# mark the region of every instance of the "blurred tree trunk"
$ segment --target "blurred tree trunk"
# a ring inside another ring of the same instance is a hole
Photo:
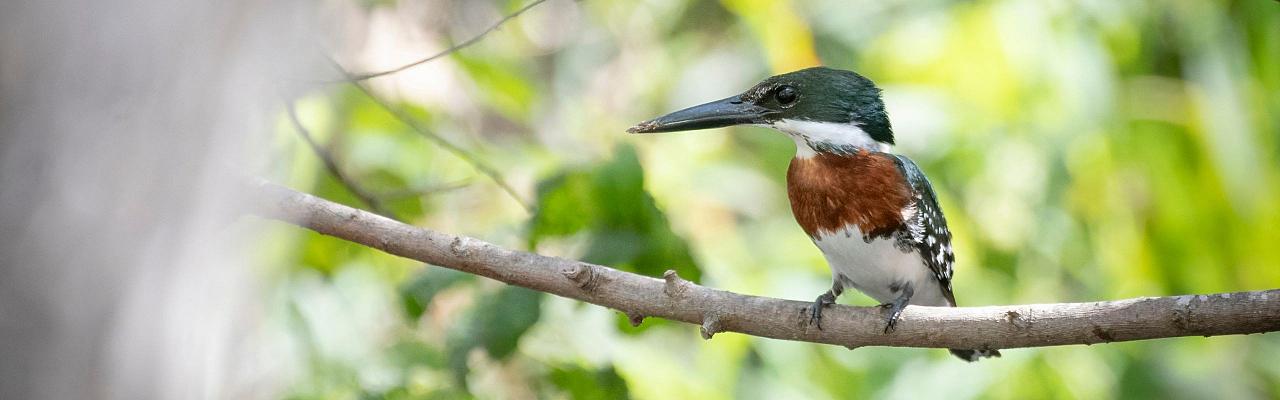
[[[304,2],[210,1],[21,1],[0,3],[0,238],[0,399],[162,398],[272,398],[275,380],[260,375],[266,367],[249,338],[261,312],[254,307],[257,294],[237,250],[236,232],[226,232],[238,196],[233,185],[240,167],[260,162],[262,154],[253,154],[279,104],[278,83],[296,75],[299,62],[290,52],[313,47],[298,39],[307,36]]]

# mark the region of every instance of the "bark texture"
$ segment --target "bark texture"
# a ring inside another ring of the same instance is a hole
[[[1142,298],[1094,302],[974,307],[906,307],[892,333],[884,334],[881,308],[835,305],[823,312],[823,330],[809,324],[807,309],[812,303],[739,294],[696,285],[668,271],[660,280],[603,266],[507,249],[471,237],[457,236],[413,226],[260,180],[251,185],[257,197],[253,213],[382,250],[388,253],[618,310],[637,324],[645,317],[656,317],[698,325],[704,339],[725,331],[770,338],[840,345],[851,348],[866,346],[993,349],[1101,343],[1175,337],[1262,333],[1280,330],[1280,289],[1216,294]]]

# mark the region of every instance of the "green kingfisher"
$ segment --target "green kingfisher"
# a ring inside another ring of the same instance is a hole
[[[852,71],[815,67],[771,77],[738,95],[677,111],[630,127],[629,133],[650,133],[695,130],[738,125],[766,126],[781,132],[794,140],[797,148],[787,173],[788,196],[795,219],[824,255],[833,274],[832,288],[818,297],[808,310],[809,322],[821,329],[822,310],[847,288],[855,288],[876,300],[887,310],[884,333],[891,332],[906,305],[956,306],[951,284],[954,259],[950,232],[929,181],[917,165],[905,156],[892,153],[894,138],[879,88],[869,79]],[[1000,355],[996,350],[951,349],[951,353],[967,361]]]

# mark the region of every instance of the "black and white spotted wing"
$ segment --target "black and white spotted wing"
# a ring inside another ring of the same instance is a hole
[[[955,302],[951,285],[953,271],[954,255],[951,244],[951,234],[947,227],[947,223],[928,179],[914,162],[903,156],[894,154],[896,164],[912,189],[915,200],[915,213],[907,220],[908,227],[897,239],[899,245],[917,250],[927,266],[938,280],[948,301],[954,306]]]

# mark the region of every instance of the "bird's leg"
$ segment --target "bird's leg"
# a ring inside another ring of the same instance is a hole
[[[881,304],[881,307],[888,309],[889,314],[886,320],[886,325],[883,333],[888,334],[894,330],[897,320],[901,313],[908,303],[914,292],[913,285],[909,282],[905,282],[901,289],[901,293],[898,298],[888,303]]]
[[[843,288],[837,279],[830,290],[819,296],[815,300],[810,312],[810,317],[809,324],[816,325],[819,330],[822,330],[821,323],[821,317],[822,309],[827,306],[835,303],[836,298],[842,293]]]

